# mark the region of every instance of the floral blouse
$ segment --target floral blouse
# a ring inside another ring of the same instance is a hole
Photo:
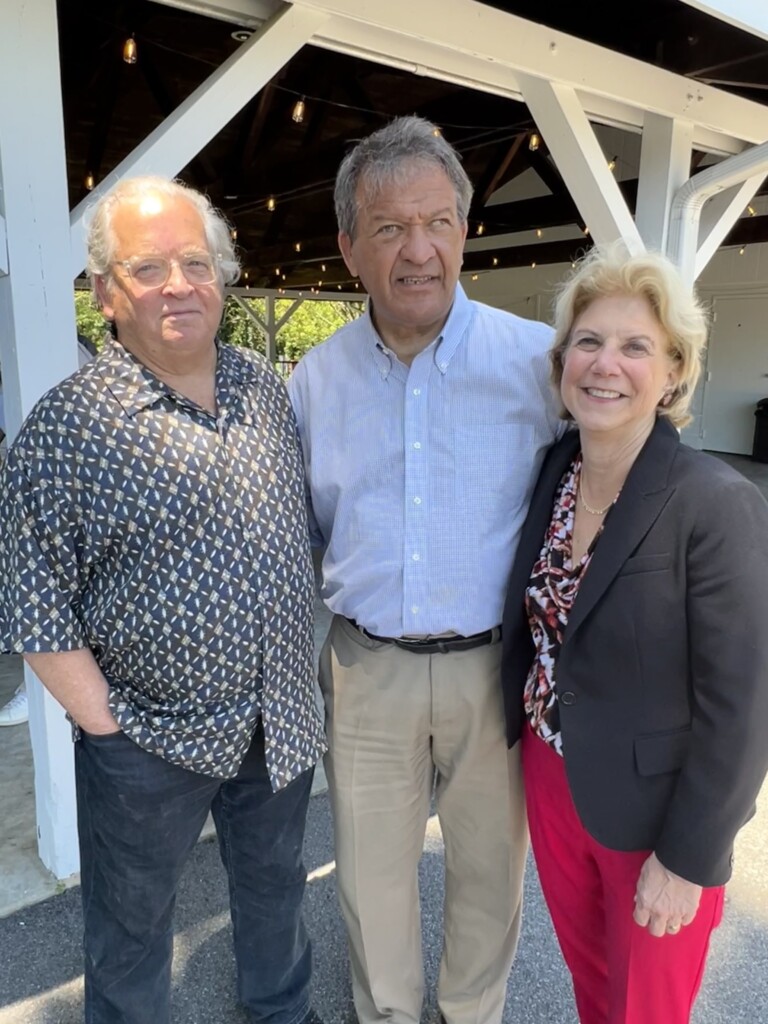
[[[555,495],[552,516],[541,551],[531,573],[526,593],[526,610],[536,652],[526,683],[524,694],[525,713],[534,732],[559,754],[563,754],[556,681],[556,665],[570,611],[582,578],[588,567],[597,541],[603,529],[602,524],[582,559],[575,566],[570,563],[574,521],[582,459],[579,453],[565,473]]]

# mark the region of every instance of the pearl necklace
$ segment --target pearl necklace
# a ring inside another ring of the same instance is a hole
[[[588,504],[584,497],[582,484],[583,480],[583,469],[579,478],[578,493],[579,499],[584,510],[591,515],[596,516],[602,516],[609,510],[614,503],[618,495],[604,507],[600,509],[594,508]]]

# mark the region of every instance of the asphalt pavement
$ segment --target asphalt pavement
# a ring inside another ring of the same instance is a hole
[[[81,914],[77,887],[0,921],[0,1024],[79,1024],[82,1020]],[[749,825],[739,843],[735,876],[724,922],[715,937],[709,966],[693,1024],[768,1024],[768,833],[765,813]],[[236,1004],[226,887],[215,842],[203,841],[197,845],[181,883],[177,908],[173,996],[173,1024],[245,1024],[246,1018]],[[327,1024],[354,1024],[344,936],[336,900],[332,841],[327,794],[311,800],[306,841],[306,860],[309,876],[304,910],[314,946],[314,1005]],[[542,900],[534,867],[529,863],[526,885],[526,907],[519,952],[509,980],[504,1024],[577,1024],[570,986]],[[432,1024],[437,1020],[434,991],[440,953],[442,900],[442,843],[436,819],[431,819],[420,870],[427,991],[423,1021]],[[148,1007],[147,1024],[152,1024],[152,1012]]]

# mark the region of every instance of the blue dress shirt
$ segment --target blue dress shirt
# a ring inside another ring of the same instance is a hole
[[[504,595],[519,533],[545,450],[564,429],[550,388],[547,354],[552,338],[552,328],[469,300],[458,285],[453,307],[441,335],[406,367],[381,341],[368,312],[304,356],[288,383],[304,451],[314,545],[324,546],[322,597],[332,611],[352,619],[376,635],[416,636],[449,632],[472,636],[501,622]]]

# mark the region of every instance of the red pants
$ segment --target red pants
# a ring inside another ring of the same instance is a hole
[[[704,889],[695,920],[676,934],[657,938],[633,922],[634,895],[640,870],[650,851],[616,852],[597,843],[585,830],[573,805],[562,758],[527,728],[522,743],[523,772],[532,846],[545,898],[564,957],[571,972],[580,1024],[689,1024],[691,1010],[701,983],[711,934],[722,918],[724,887]]]

